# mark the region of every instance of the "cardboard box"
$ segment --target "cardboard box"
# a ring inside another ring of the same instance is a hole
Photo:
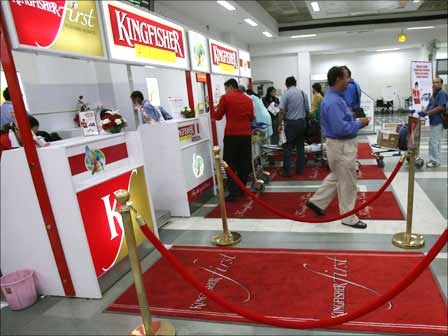
[[[399,134],[395,132],[387,131],[380,130],[378,133],[377,142],[381,147],[391,148],[394,149],[398,149],[399,138]]]
[[[381,129],[383,130],[381,131],[392,132],[399,132],[399,129],[404,125],[401,123],[383,123]]]

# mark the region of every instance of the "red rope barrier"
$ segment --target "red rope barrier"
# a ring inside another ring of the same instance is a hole
[[[217,303],[233,312],[250,320],[260,323],[284,328],[297,329],[305,329],[329,327],[345,323],[360,317],[376,309],[389,301],[408,287],[428,266],[447,242],[448,234],[448,229],[445,230],[428,253],[419,264],[404,277],[398,284],[393,287],[382,296],[351,313],[339,317],[316,321],[295,322],[263,316],[244,309],[229,302],[207,288],[202,284],[187,270],[180,264],[174,256],[160,241],[151,231],[146,224],[140,227],[147,238],[167,260],[182,277],[195,288]]]
[[[386,189],[390,185],[392,181],[395,177],[402,166],[404,161],[402,157],[396,166],[394,170],[383,186],[371,197],[357,207],[352,210],[334,217],[330,218],[320,218],[312,219],[314,218],[301,217],[289,214],[282,211],[274,208],[269,204],[259,198],[246,187],[236,175],[233,171],[229,166],[225,165],[225,169],[228,174],[248,196],[265,208],[275,214],[281,217],[295,221],[301,222],[316,223],[332,222],[349,216],[361,210],[377,199]]]

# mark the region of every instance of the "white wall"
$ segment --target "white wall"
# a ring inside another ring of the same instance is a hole
[[[412,61],[425,61],[425,50],[421,48],[414,48],[388,52],[368,52],[321,55],[313,55],[311,61],[311,75],[326,74],[331,67],[335,65],[347,65],[352,72],[352,76],[360,85],[363,91],[369,95],[374,99],[382,98],[385,90],[390,90],[397,93],[400,97],[403,104],[403,98],[409,97],[411,93],[411,74],[410,70]]]
[[[270,80],[274,82],[274,87],[283,90],[285,89],[285,79],[291,75],[296,77],[296,79],[300,77],[298,70],[298,58],[297,54],[287,54],[285,55],[266,56],[256,57],[251,56],[253,81],[262,80]]]

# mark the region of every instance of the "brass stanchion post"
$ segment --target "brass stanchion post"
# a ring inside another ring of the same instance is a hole
[[[418,148],[420,139],[420,135],[421,127],[420,120],[417,120],[418,123],[416,133],[411,146],[408,147],[409,161],[408,190],[407,210],[406,223],[406,232],[402,232],[398,233],[393,236],[392,243],[396,246],[401,248],[410,249],[420,248],[423,247],[425,241],[423,235],[412,233],[413,208],[414,192],[414,185],[416,158],[418,152]]]
[[[169,321],[159,321],[153,322],[151,316],[147,300],[145,288],[143,283],[142,272],[137,250],[135,235],[131,215],[132,203],[129,202],[130,196],[129,192],[126,190],[119,190],[114,193],[116,200],[122,205],[118,210],[121,214],[123,221],[124,230],[128,249],[128,253],[133,277],[141,312],[143,322],[143,326],[139,326],[129,335],[175,335],[175,329]]]
[[[227,215],[225,203],[225,199],[223,181],[221,169],[221,165],[220,150],[219,146],[214,146],[214,153],[216,173],[217,174],[218,190],[220,206],[222,222],[223,224],[223,231],[221,234],[217,235],[212,238],[212,244],[219,246],[229,246],[238,244],[241,240],[241,234],[237,232],[230,232],[228,228]]]

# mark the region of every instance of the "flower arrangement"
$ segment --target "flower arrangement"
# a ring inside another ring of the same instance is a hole
[[[118,133],[122,130],[121,129],[127,126],[127,120],[123,117],[121,116],[120,112],[116,110],[117,111],[109,111],[105,113],[104,114],[101,119],[101,125],[102,129],[108,132],[113,133]]]
[[[190,118],[194,117],[194,111],[190,108],[186,106],[181,110],[181,114],[186,118]]]
[[[79,112],[84,112],[89,110],[89,108],[88,104],[83,101],[84,96],[79,96],[78,99],[77,103],[78,105],[78,112],[76,112],[75,116],[73,119],[73,121],[78,125],[76,126],[80,126],[80,123]]]

